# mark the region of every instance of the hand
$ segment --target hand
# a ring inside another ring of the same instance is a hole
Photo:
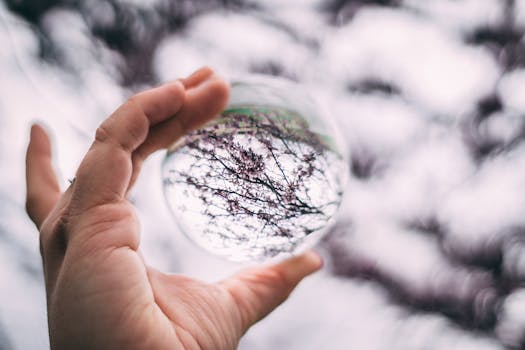
[[[234,349],[247,329],[282,303],[304,277],[320,268],[321,260],[316,253],[308,252],[273,265],[244,270],[225,280],[210,284],[179,275],[164,274],[148,266],[139,252],[140,236],[139,222],[133,207],[125,198],[138,174],[143,160],[154,151],[167,147],[178,137],[210,120],[225,107],[230,87],[209,69],[203,68],[187,78],[135,95],[115,111],[97,130],[94,142],[79,167],[75,182],[62,194],[51,166],[50,141],[44,130],[37,125],[33,125],[27,153],[27,211],[39,229],[46,285],[50,341],[52,349]]]

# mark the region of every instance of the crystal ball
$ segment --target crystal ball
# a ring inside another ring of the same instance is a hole
[[[296,254],[313,246],[323,235],[332,222],[342,200],[347,178],[346,156],[335,128],[327,115],[322,113],[314,99],[297,84],[280,78],[252,76],[231,83],[230,99],[226,108],[218,117],[203,127],[188,134],[173,144],[167,152],[162,165],[163,188],[166,201],[181,231],[199,246],[216,255],[235,261],[261,261],[272,257]]]

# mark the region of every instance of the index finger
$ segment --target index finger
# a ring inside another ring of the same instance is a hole
[[[118,201],[124,198],[128,189],[133,170],[132,168],[131,153],[144,142],[148,134],[149,128],[175,115],[184,103],[185,95],[184,87],[179,80],[136,95],[132,97],[115,111],[97,130],[94,142],[82,162],[77,172],[74,193],[78,210],[84,210],[100,204]]]

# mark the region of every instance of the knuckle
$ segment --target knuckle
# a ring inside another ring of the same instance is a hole
[[[165,88],[168,93],[173,99],[177,99],[178,100],[182,98],[184,98],[184,88],[182,84],[169,84],[165,86]]]
[[[108,129],[107,121],[106,121],[100,125],[97,129],[95,135],[95,140],[99,142],[104,143],[108,141],[110,137],[110,133]]]
[[[123,106],[128,115],[131,116],[135,123],[138,121],[147,122],[148,118],[146,113],[143,107],[141,93],[134,95],[127,100]]]
[[[147,118],[143,111],[138,114],[130,115],[129,122],[125,125],[125,129],[127,133],[131,136],[131,140],[136,141],[142,142],[146,138],[149,127],[149,123]]]
[[[273,268],[268,270],[263,273],[262,277],[268,285],[271,285],[280,288],[287,288],[290,284],[290,280],[288,276],[282,268],[276,267]]]
[[[270,269],[265,269],[256,273],[250,280],[247,284],[250,288],[251,292],[258,296],[265,295],[269,289],[273,291],[279,291],[280,295],[282,293],[288,294],[291,289],[291,282],[289,278],[285,272],[281,269],[277,268],[272,268]]]
[[[130,140],[136,140],[143,141],[147,134],[149,127],[149,119],[143,107],[139,100],[138,95],[136,95],[130,98],[129,98],[123,106],[123,111],[126,115],[123,125],[119,125],[119,128],[123,128],[130,137]]]
[[[134,114],[139,113],[144,113],[142,106],[140,102],[141,97],[140,93],[132,96],[124,103],[123,107],[127,110],[128,110]]]

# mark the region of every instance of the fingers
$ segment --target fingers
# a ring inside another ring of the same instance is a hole
[[[184,101],[185,96],[184,87],[181,82],[176,81],[138,94],[137,94],[120,107],[101,125],[97,131],[96,140],[101,144],[121,148],[130,153],[138,147],[147,137],[149,127],[157,124],[175,115],[180,109]]]
[[[30,140],[27,150],[26,157],[26,184],[27,188],[26,199],[26,209],[33,222],[39,227],[55,205],[60,196],[60,189],[52,166],[51,157],[51,146],[49,138],[43,128],[36,124],[31,127]]]
[[[185,96],[184,88],[181,82],[177,81],[136,95],[131,98],[114,112],[97,130],[95,140],[78,169],[75,186],[76,210],[81,211],[100,204],[115,202],[124,198],[129,186],[133,171],[131,159],[132,152],[143,143],[148,135],[150,127],[156,125],[177,114],[184,102]]]
[[[184,134],[202,125],[217,115],[227,103],[230,86],[208,68],[203,68],[186,78],[134,96],[122,106],[98,128],[95,142],[82,163],[77,174],[76,186],[79,198],[83,204],[81,210],[105,203],[109,203],[123,199],[138,175],[141,165],[145,158],[155,151],[169,146]]]
[[[307,276],[318,270],[322,267],[322,260],[318,254],[311,251],[295,256],[277,264],[269,266],[255,268],[243,271],[220,283],[226,287],[234,299],[240,313],[242,326],[242,332],[245,332],[249,327],[272,311],[283,302],[302,279]]]
[[[190,131],[198,128],[218,115],[225,107],[228,100],[229,92],[229,86],[224,80],[217,76],[209,73],[208,69],[204,69],[197,72],[185,80],[184,84],[188,86],[193,86],[191,89],[187,90],[185,103],[175,118],[168,120],[153,127],[147,139],[134,153],[134,167],[138,167],[144,159],[157,150],[167,148],[183,135]]]
[[[198,85],[202,82],[206,80],[215,73],[213,71],[211,68],[207,67],[203,67],[193,73],[188,77],[180,80],[183,83],[184,87],[188,90]]]

